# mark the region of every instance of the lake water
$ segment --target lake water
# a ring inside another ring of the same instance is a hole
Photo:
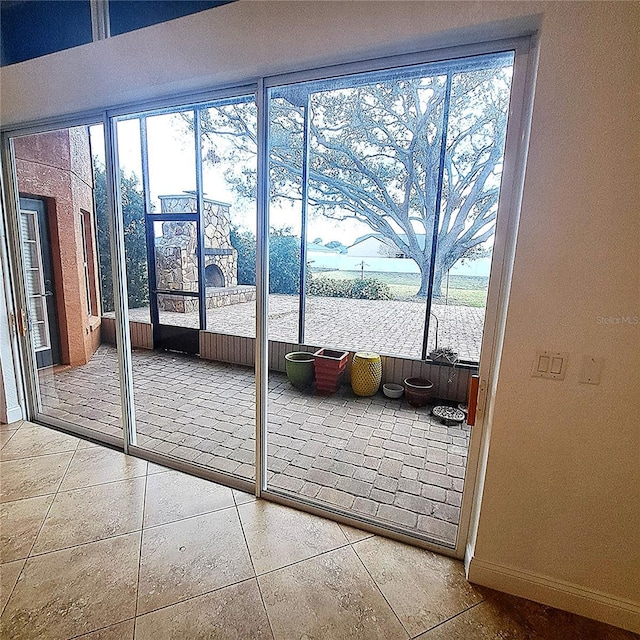
[[[360,271],[364,259],[364,272],[411,273],[420,273],[417,263],[411,259],[387,258],[366,258],[313,252],[309,250],[307,257],[311,269],[354,271]],[[472,261],[467,260],[464,264],[458,263],[450,270],[450,275],[483,276],[488,277],[490,270],[490,258],[482,258]]]

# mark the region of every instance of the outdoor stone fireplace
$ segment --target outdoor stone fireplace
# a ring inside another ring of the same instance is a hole
[[[255,286],[237,285],[237,252],[230,243],[231,227],[228,204],[204,198],[203,228],[205,256],[205,278],[207,309],[255,299]],[[162,222],[162,236],[156,238],[155,247],[157,287],[164,290],[198,291],[197,239],[197,224],[191,221]],[[162,213],[194,213],[197,209],[197,199],[195,194],[186,193],[181,195],[170,195],[160,196]],[[157,297],[160,310],[185,313],[198,311],[197,299],[162,294]]]

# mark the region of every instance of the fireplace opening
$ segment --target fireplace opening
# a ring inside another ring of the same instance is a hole
[[[225,280],[224,276],[222,272],[218,266],[214,264],[211,264],[205,267],[205,285],[208,287],[225,287]]]

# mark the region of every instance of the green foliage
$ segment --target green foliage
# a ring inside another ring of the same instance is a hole
[[[288,230],[275,230],[271,229],[269,241],[269,293],[299,294],[300,266],[300,240],[295,236],[288,234]]]
[[[269,293],[292,294],[299,294],[300,262],[300,245],[299,238],[291,234],[290,228],[283,227],[270,229],[269,244]],[[254,232],[233,228],[230,235],[231,244],[238,252],[238,284],[256,285],[256,240]]]
[[[125,251],[127,270],[128,304],[130,309],[148,305],[148,283],[143,194],[136,175],[132,173],[127,177],[122,171],[120,175],[121,185]],[[114,303],[108,217],[106,202],[106,175],[104,166],[94,159],[95,197],[99,268],[103,311],[114,311]]]
[[[388,300],[392,298],[388,285],[374,278],[366,278],[364,279],[352,281],[351,297],[353,298],[373,300]]]
[[[343,279],[338,279],[323,277],[318,278],[314,278],[308,283],[307,288],[308,295],[327,297],[333,297],[346,298],[351,297],[350,294],[352,286],[352,281]]]
[[[339,241],[335,240],[333,240],[323,245],[326,247],[330,249],[334,249],[340,251],[340,253],[345,254],[346,254],[347,250],[347,248],[344,244]]]
[[[332,297],[374,300],[386,300],[393,299],[388,285],[375,278],[367,278],[359,280],[339,279],[321,277],[312,279],[308,282],[307,291],[308,295]]]
[[[230,239],[231,245],[238,251],[238,285],[256,285],[256,239],[254,234],[249,231],[243,231],[234,226],[230,233]]]

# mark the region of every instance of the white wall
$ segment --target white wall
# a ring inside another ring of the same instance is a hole
[[[640,465],[639,422],[640,325],[604,324],[599,318],[639,316],[638,125],[639,3],[420,2],[340,3],[242,2],[11,67],[2,70],[2,117],[4,124],[71,112],[217,84],[249,80],[257,76],[371,56],[431,48],[520,32],[542,19],[540,54],[529,159],[499,382],[494,399],[487,469],[475,549],[471,549],[470,578],[640,630],[638,599],[640,508],[638,493]],[[564,382],[529,377],[535,348],[539,348],[570,352],[567,376]],[[578,375],[582,355],[604,356],[605,366],[600,386],[579,384]]]

